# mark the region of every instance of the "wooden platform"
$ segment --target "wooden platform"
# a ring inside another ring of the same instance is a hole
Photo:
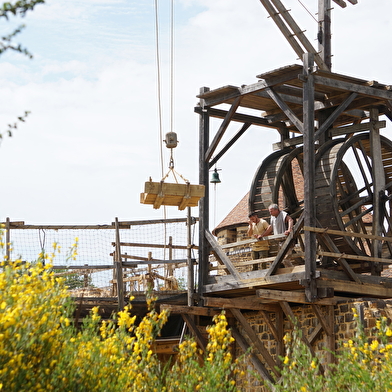
[[[229,298],[233,298],[256,295],[257,293],[260,298],[290,301],[288,298],[299,300],[302,297],[305,304],[304,290],[306,285],[305,278],[305,265],[278,269],[275,275],[267,276],[268,270],[251,271],[239,274],[240,279],[236,278],[232,275],[210,276],[204,292],[205,297],[222,296]],[[359,282],[351,281],[345,272],[329,270],[320,268],[316,270],[316,279],[317,287],[320,292],[320,300],[324,302],[326,297],[355,297],[392,298],[392,279],[384,276],[364,275],[357,275]],[[290,297],[290,292],[297,293],[292,297]]]
[[[144,193],[140,193],[140,202],[143,204],[153,204],[154,209],[158,209],[162,205],[173,206],[177,206],[180,211],[188,207],[196,207],[201,197],[204,197],[205,189],[204,185],[179,184],[175,183],[156,182],[148,181],[145,185]]]

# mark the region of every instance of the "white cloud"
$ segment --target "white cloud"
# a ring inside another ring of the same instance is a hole
[[[14,138],[4,140],[0,148],[3,188],[10,190],[2,195],[1,217],[30,222],[49,222],[98,223],[111,222],[115,216],[125,220],[159,218],[163,212],[139,203],[139,194],[150,175],[157,182],[168,169],[169,150],[163,147],[159,131],[154,38],[154,12],[152,3],[145,1],[48,1],[26,17],[27,30],[20,38],[34,54],[36,59],[29,61],[12,55],[0,57],[1,125],[11,122],[26,109],[33,113],[14,133]],[[215,88],[230,84],[237,86],[256,82],[256,75],[289,64],[300,62],[258,0],[184,0],[175,8],[183,13],[176,17],[175,56],[174,125],[180,142],[174,153],[176,171],[195,184],[198,180],[198,116],[193,112],[200,86]],[[349,6],[344,10],[337,6],[333,12],[333,60],[337,71],[391,83],[388,49],[391,36],[380,31],[382,26],[390,30],[389,16],[392,6],[390,0],[377,0],[377,3],[362,0],[355,6]],[[217,204],[211,211],[218,224],[248,190],[257,167],[271,151],[271,144],[279,139],[277,132],[253,126],[219,162],[221,182],[216,188]],[[170,130],[170,76],[167,4],[161,3],[161,59],[163,135]],[[300,26],[310,31],[315,28],[312,18],[297,7],[293,8]],[[228,140],[240,127],[233,123],[223,140]],[[170,216],[183,216],[184,212],[171,208],[167,210]],[[164,167],[160,161],[160,147],[163,151]]]

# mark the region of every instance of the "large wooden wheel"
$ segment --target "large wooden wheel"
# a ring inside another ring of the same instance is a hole
[[[370,138],[368,133],[363,133],[341,142],[334,144],[323,153],[316,167],[316,216],[322,227],[356,233],[370,234],[372,230],[373,218],[372,214],[374,201],[375,196],[373,190],[373,172],[371,154]],[[392,231],[390,212],[390,196],[392,192],[392,142],[381,136],[381,153],[386,185],[386,193],[382,195],[383,206],[381,215],[383,231],[383,235],[391,235]],[[362,237],[334,236],[335,244],[341,252],[354,252],[358,254],[371,255],[371,245],[370,240]],[[391,256],[392,252],[388,243],[385,250]]]
[[[252,183],[251,189],[249,193],[249,211],[258,213],[259,217],[269,220],[270,215],[269,214],[268,208],[271,203],[277,203],[277,199],[274,199],[275,195],[275,190],[277,187],[276,174],[280,169],[285,158],[292,150],[290,149],[285,149],[274,152],[264,159],[264,160],[257,170]]]
[[[347,139],[334,139],[319,147],[316,154],[316,177],[315,181],[316,217],[321,227],[348,232],[367,234],[372,233],[372,215],[374,199],[373,190],[373,174],[369,133],[362,133]],[[249,210],[258,212],[260,217],[269,218],[268,207],[270,203],[277,203],[294,217],[299,215],[303,208],[303,151],[302,146],[294,149],[287,149],[275,152],[265,159],[256,172],[249,195]],[[381,195],[383,201],[382,208],[382,218],[383,236],[392,235],[391,203],[392,195],[392,142],[381,136],[381,152],[386,184],[385,194]],[[340,252],[367,255],[371,255],[371,244],[369,239],[359,237],[339,236],[334,235],[332,239]],[[385,243],[383,249],[383,257],[392,257],[392,250],[389,243]]]

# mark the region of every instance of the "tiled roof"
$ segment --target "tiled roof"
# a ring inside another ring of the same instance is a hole
[[[248,219],[249,211],[248,207],[249,191],[241,200],[231,211],[221,223],[213,230],[212,234],[216,235],[216,232],[224,228],[228,228],[235,227],[242,225],[248,224]]]

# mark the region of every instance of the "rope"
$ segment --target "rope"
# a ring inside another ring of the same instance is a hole
[[[159,43],[159,33],[158,10],[158,0],[154,0],[155,10],[155,21],[156,43],[156,54],[157,76],[157,93],[158,107],[159,129],[159,140],[160,150],[161,172],[162,176],[164,172],[163,169],[163,149],[162,142],[163,138],[162,119],[162,115],[161,92],[161,75],[160,66]]]
[[[170,66],[171,74],[170,95],[170,130],[173,131],[174,127],[174,118],[173,114],[174,110],[174,0],[171,0],[171,33]]]
[[[300,0],[298,0],[298,1],[309,14],[316,22],[317,24],[318,22],[318,21],[313,15]]]

